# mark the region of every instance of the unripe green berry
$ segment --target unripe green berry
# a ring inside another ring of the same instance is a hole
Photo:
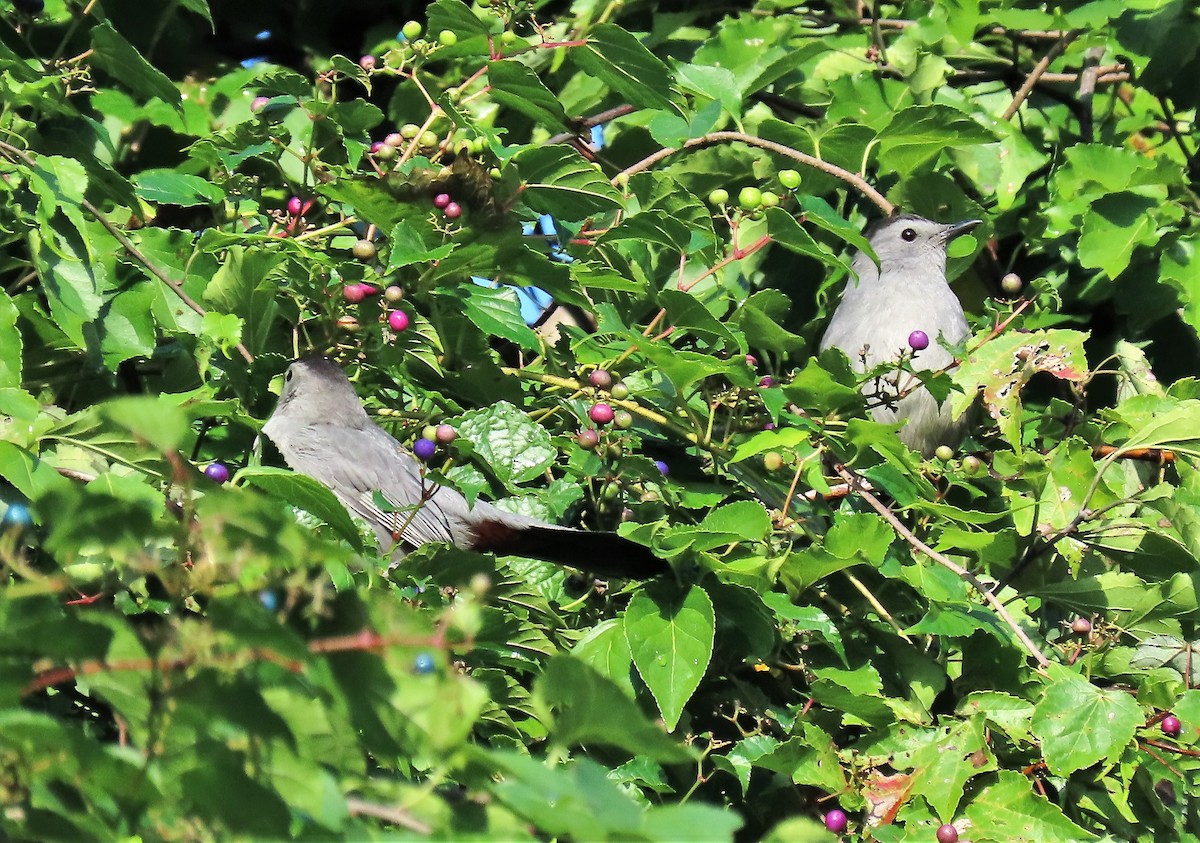
[[[423,29],[421,24],[414,20],[410,20],[403,25],[402,32],[405,38],[411,41],[419,37],[422,33]]]
[[[790,169],[786,169],[779,172],[779,179],[782,186],[787,189],[791,190],[797,188],[801,182],[801,176],[796,170]]]
[[[624,400],[628,398],[629,394],[629,387],[622,382],[613,383],[609,390],[609,392],[612,397],[617,400]]]
[[[438,35],[438,41],[442,46],[451,47],[458,43],[458,37],[456,33],[451,30],[441,30]]]
[[[427,130],[420,135],[419,142],[420,146],[427,148],[432,148],[437,146],[439,142],[438,136],[433,132]]]
[[[355,244],[352,249],[354,257],[363,262],[373,260],[377,254],[377,248],[372,241],[365,239],[360,239]]]
[[[723,189],[715,189],[708,194],[708,203],[715,206],[720,206],[726,204],[729,200],[729,194],[727,190]]]
[[[1001,288],[1004,293],[1008,295],[1018,295],[1021,291],[1023,284],[1022,280],[1018,274],[1009,272],[1001,279]]]
[[[944,444],[937,447],[935,451],[935,455],[939,460],[948,461],[952,459],[954,455],[954,450],[949,446]]]
[[[763,195],[761,190],[755,187],[745,187],[739,192],[738,201],[739,205],[743,210],[750,211],[759,208],[762,204]]]
[[[777,471],[782,467],[783,463],[782,455],[774,451],[770,451],[763,455],[763,465],[766,470],[772,472]]]
[[[761,205],[766,208],[775,207],[779,204],[779,199],[778,195],[770,191],[763,191],[761,198]]]
[[[633,423],[633,418],[632,414],[626,411],[618,411],[614,416],[613,424],[620,429],[629,429]]]
[[[977,475],[983,467],[982,461],[977,457],[973,455],[968,455],[962,459],[962,468],[965,474],[969,476]]]
[[[416,137],[421,131],[419,126],[413,123],[403,124],[400,131],[402,138],[410,140]]]

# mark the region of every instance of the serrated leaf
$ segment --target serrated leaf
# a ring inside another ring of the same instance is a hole
[[[133,177],[137,195],[147,201],[162,204],[170,204],[182,206],[192,206],[222,202],[225,196],[224,191],[206,179],[166,169],[143,170]]]
[[[907,174],[936,156],[945,149],[993,142],[997,139],[985,128],[962,112],[942,104],[912,106],[894,113],[888,124],[879,134],[880,161],[889,171]]]
[[[549,213],[562,221],[581,221],[591,215],[619,209],[623,203],[620,193],[611,185],[602,172],[572,147],[564,145],[527,147],[512,157],[511,163],[515,166],[525,188],[521,196],[533,211],[540,213]]]
[[[557,451],[553,446],[548,433],[517,408],[508,402],[499,402],[492,406],[464,414],[456,425],[460,439],[465,439],[499,479],[507,485],[524,482],[541,474],[557,458]]]
[[[330,490],[312,478],[283,469],[264,466],[242,468],[237,475],[238,480],[260,489],[272,496],[321,519],[357,550],[361,551],[363,547],[360,532],[344,506]]]
[[[1051,667],[1051,682],[1036,705],[1031,728],[1041,744],[1042,753],[1052,774],[1065,776],[1102,761],[1114,764],[1145,720],[1138,703],[1124,690],[1119,688],[1101,689],[1065,668]]]
[[[546,87],[531,69],[517,61],[505,60],[490,62],[488,74],[492,98],[502,105],[524,114],[542,126],[558,129],[566,127],[569,121],[564,109],[552,92]]]
[[[1101,269],[1112,279],[1117,278],[1128,266],[1136,247],[1140,245],[1153,245],[1156,241],[1156,216],[1150,212],[1161,204],[1152,198],[1131,193],[1117,193],[1105,196],[1094,202],[1084,216],[1079,243],[1079,258],[1081,266]]]
[[[699,684],[711,660],[715,631],[715,616],[711,599],[699,586],[692,585],[682,590],[674,583],[655,583],[634,595],[625,613],[624,628],[635,666],[654,697],[668,729],[673,731],[678,723],[685,705]]]
[[[670,69],[629,32],[613,24],[601,24],[593,29],[584,45],[573,48],[571,58],[582,70],[619,94],[622,99],[640,108],[672,111],[683,114],[674,101],[673,79]]]
[[[966,808],[966,817],[974,828],[987,828],[989,840],[1011,843],[1047,843],[1051,841],[1082,843],[1100,839],[1096,835],[1073,823],[1054,802],[1040,796],[1030,787],[1027,777],[1016,771],[1003,770],[998,773],[996,782],[981,788]]]
[[[157,98],[179,109],[182,105],[180,92],[167,76],[153,66],[122,36],[106,21],[93,27],[90,32],[93,52],[90,59],[114,78],[146,99]]]
[[[537,350],[542,346],[536,333],[528,327],[521,311],[521,303],[515,290],[507,286],[492,288],[469,283],[449,290],[438,289],[439,296],[456,300],[469,320],[486,335],[514,342],[526,349]]]
[[[426,246],[417,227],[409,222],[399,222],[392,229],[388,239],[389,244],[388,261],[385,273],[390,274],[406,266],[445,259],[458,247],[458,243],[444,243],[431,248]]]

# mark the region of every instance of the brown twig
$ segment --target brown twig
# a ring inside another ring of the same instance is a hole
[[[823,160],[778,143],[755,137],[741,132],[723,131],[712,133],[686,141],[682,146],[664,148],[625,169],[611,181],[615,187],[623,177],[632,176],[683,150],[696,149],[723,143],[739,142],[787,157],[833,176],[856,188],[888,217],[894,213],[895,206],[867,182],[863,177]]]
[[[579,132],[608,122],[619,117],[632,113],[637,110],[633,105],[624,104],[606,110],[586,118],[581,118],[573,122],[572,126],[576,131],[561,133],[550,138],[546,144],[557,144],[566,142],[578,136]]]
[[[1104,47],[1092,47],[1085,52],[1085,67],[1079,78],[1079,101],[1081,106],[1080,123],[1080,134],[1083,141],[1090,144],[1093,140],[1094,132],[1093,99],[1098,79],[1100,73],[1098,63],[1104,52]]]
[[[1098,445],[1093,447],[1093,454],[1095,458],[1103,458],[1116,454],[1118,459],[1128,459],[1166,464],[1174,463],[1176,459],[1175,453],[1171,450],[1156,448],[1141,448],[1126,450],[1122,450],[1116,446],[1108,445]]]
[[[366,801],[355,797],[347,797],[346,806],[349,813],[355,816],[366,816],[384,821],[402,827],[419,834],[426,835],[432,834],[433,829],[429,826],[415,818],[403,809],[395,806],[383,805]]]
[[[1054,59],[1058,57],[1073,40],[1082,34],[1083,30],[1077,29],[1066,33],[1052,45],[1043,58],[1038,62],[1015,95],[1012,101],[1001,117],[1002,120],[1009,120],[1016,114],[1022,104],[1032,91],[1039,79],[1046,71]]]
[[[932,548],[922,541],[886,506],[876,497],[864,488],[859,478],[842,464],[836,464],[833,469],[864,500],[913,548],[952,572],[978,592],[1008,627],[1042,670],[1049,666],[1050,662],[1009,613],[1003,603],[968,570]]]
[[[86,199],[82,199],[80,204],[118,241],[125,251],[148,271],[164,283],[191,309],[199,315],[204,316],[207,311],[190,297],[183,289],[182,284],[171,277],[141,252],[138,248],[124,233],[90,202]],[[22,150],[0,140],[0,151],[10,158],[17,158],[30,167],[37,167],[36,161]],[[241,342],[234,345],[247,363],[253,363],[254,357]]]

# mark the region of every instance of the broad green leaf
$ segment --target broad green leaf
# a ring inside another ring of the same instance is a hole
[[[157,203],[190,206],[220,203],[225,197],[224,191],[207,180],[196,176],[179,173],[169,169],[154,169],[140,172],[133,177],[137,195],[147,201]]]
[[[465,440],[484,461],[490,470],[506,485],[518,484],[537,477],[552,464],[557,454],[545,429],[531,421],[527,415],[508,402],[500,402],[492,406],[465,413],[455,425],[461,441]]]
[[[237,474],[237,479],[266,492],[273,497],[312,514],[328,525],[357,550],[362,550],[361,534],[346,509],[330,490],[310,477],[282,469],[264,466],[242,468]]]
[[[532,70],[517,61],[491,61],[488,71],[492,97],[500,104],[526,115],[540,125],[560,129],[568,125],[568,118],[557,98],[546,87]]]
[[[514,155],[510,162],[517,170],[524,188],[522,198],[534,212],[551,214],[562,220],[570,221],[581,220],[593,214],[616,210],[622,206],[622,199],[597,166],[588,161],[574,148],[564,145],[528,147]]]
[[[1122,451],[1150,448],[1163,448],[1200,456],[1200,399],[1179,400],[1151,395],[1135,395],[1105,413],[1111,423],[1106,430],[1106,438],[1119,443]]]
[[[457,0],[437,0],[427,6],[425,11],[428,21],[428,28],[431,33],[437,33],[444,29],[452,31],[461,36],[486,35],[489,30],[483,21],[472,12],[470,6]]]
[[[570,56],[581,69],[613,90],[626,101],[640,108],[680,112],[676,102],[678,95],[674,90],[670,69],[629,32],[615,25],[605,23],[595,27],[589,34],[585,44],[572,49]]]
[[[1128,693],[1119,688],[1101,689],[1066,668],[1056,667],[1051,670],[1051,679],[1041,699],[1036,705],[1031,728],[1041,744],[1042,753],[1051,772],[1057,775],[1067,775],[1102,761],[1115,763],[1145,719],[1138,705]]]
[[[527,326],[521,314],[521,308],[516,291],[509,287],[489,288],[466,282],[452,289],[439,289],[438,295],[453,300],[470,321],[488,336],[511,341],[526,349],[535,350],[540,349],[541,343],[536,333]]]
[[[712,601],[701,587],[693,585],[683,589],[672,583],[655,583],[636,593],[625,610],[624,627],[635,666],[656,700],[668,729],[673,731],[678,724],[685,705],[697,688],[707,669],[712,654],[715,631],[715,619]]]
[[[145,99],[157,98],[179,109],[181,101],[180,92],[169,78],[151,64],[122,36],[107,21],[91,28],[92,61],[111,76],[125,85]]]
[[[6,294],[0,293],[0,389],[13,388],[20,388],[22,384],[22,339],[17,326],[18,311],[11,298]]]
[[[1054,802],[1039,795],[1030,786],[1026,776],[1015,770],[1003,770],[998,773],[996,782],[985,786],[976,794],[966,809],[966,815],[974,828],[988,828],[989,839],[1009,843],[1047,843],[1051,841],[1069,841],[1079,843],[1102,839],[1073,823]]]
[[[536,699],[552,713],[551,736],[565,746],[605,745],[621,748],[633,755],[645,755],[665,763],[687,762],[694,757],[691,751],[668,736],[642,713],[635,702],[614,683],[575,657],[560,655],[550,660],[538,680],[535,690]]]
[[[184,412],[175,404],[148,396],[131,396],[110,401],[100,407],[100,415],[118,428],[131,434],[135,442],[144,442],[164,454],[180,450],[189,434],[189,420]]]
[[[889,171],[906,174],[939,155],[945,149],[993,142],[996,138],[988,130],[962,112],[942,104],[910,106],[897,111],[878,137],[880,145],[880,163]]]
[[[1140,245],[1152,245],[1157,241],[1155,217],[1150,212],[1161,203],[1155,199],[1130,193],[1118,193],[1105,196],[1095,202],[1084,216],[1079,245],[1080,264],[1085,267],[1102,269],[1110,278],[1115,279],[1126,269],[1136,247]]]

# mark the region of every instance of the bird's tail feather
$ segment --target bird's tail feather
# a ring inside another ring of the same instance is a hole
[[[525,525],[499,529],[488,529],[476,535],[475,550],[494,553],[527,556],[601,575],[635,579],[646,579],[658,576],[670,570],[666,562],[654,556],[648,548],[612,532],[597,532],[547,525]]]

